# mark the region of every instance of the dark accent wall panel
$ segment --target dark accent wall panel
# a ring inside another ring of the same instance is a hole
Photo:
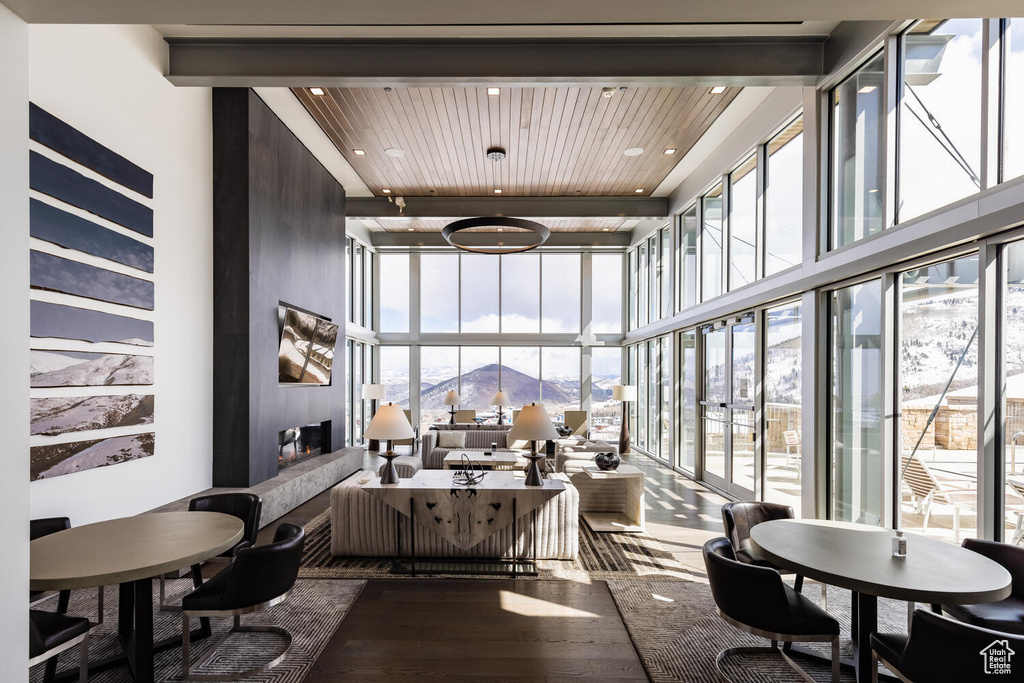
[[[150,198],[153,198],[153,175],[127,159],[106,147],[44,110],[34,103],[30,103],[30,138],[109,179]]]
[[[153,237],[153,211],[148,207],[127,197],[119,192],[83,175],[32,150],[30,154],[30,188],[97,215],[146,236]]]
[[[340,324],[338,353],[343,354],[345,311],[345,266],[344,189],[250,89],[214,89],[214,396],[214,486],[250,486],[277,475],[278,433],[288,428],[331,420],[330,449],[344,445],[344,363],[335,363],[331,386],[280,386],[276,369],[279,343],[278,304],[283,300]]]
[[[149,310],[154,309],[154,282],[137,278],[87,264],[59,257],[32,249],[30,253],[30,283],[32,288],[81,296],[87,298]]]
[[[33,198],[30,202],[30,232],[31,236],[60,246],[103,258],[151,273],[154,269],[154,248],[132,238]]]
[[[154,341],[153,322],[97,311],[33,300],[30,304],[31,328],[31,337],[72,339],[93,342],[117,342],[142,346],[152,346]]]

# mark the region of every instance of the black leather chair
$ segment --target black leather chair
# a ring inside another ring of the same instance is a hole
[[[791,573],[755,556],[751,551],[750,530],[759,523],[781,519],[791,519],[795,517],[792,507],[786,505],[764,502],[731,502],[723,505],[721,510],[725,532],[732,544],[738,561],[759,566],[773,568],[783,574]],[[803,576],[795,575],[794,588],[797,592],[802,592]]]
[[[43,662],[47,662],[46,680],[52,680],[51,666],[56,669],[56,659],[59,654],[76,645],[80,645],[79,682],[84,683],[88,680],[88,664],[89,636],[92,627],[88,619],[70,616],[66,614],[30,609],[29,668]]]
[[[243,535],[236,545],[216,557],[229,560],[243,549],[255,545],[260,527],[262,500],[258,495],[244,492],[231,492],[196,497],[189,501],[189,511],[217,512],[234,516],[240,519],[244,526]],[[160,609],[166,611],[177,611],[180,607],[175,604],[166,604],[165,599],[165,578],[160,576]],[[201,565],[197,564],[191,567],[193,586],[197,589],[202,583]],[[204,633],[209,633],[208,624],[204,620],[203,625]]]
[[[286,637],[287,645],[284,651],[272,661],[246,671],[232,674],[232,678],[242,678],[271,669],[283,660],[291,645],[291,635],[279,627],[241,626],[240,620],[241,615],[264,610],[285,600],[296,582],[304,544],[304,529],[284,522],[276,531],[273,542],[263,546],[241,548],[230,565],[182,599],[182,620],[183,670],[185,678],[191,680],[220,680],[212,675],[192,674],[189,660],[190,618],[234,617],[234,625],[194,666],[199,666],[213,655],[221,643],[234,632],[254,632],[275,633]]]
[[[713,597],[717,606],[718,614],[728,623],[743,631],[771,640],[771,647],[740,647],[723,650],[718,656],[716,665],[724,677],[721,664],[724,657],[734,653],[771,653],[781,655],[786,662],[807,681],[813,680],[783,651],[778,648],[778,642],[830,642],[832,647],[832,682],[838,683],[840,666],[839,643],[840,627],[838,621],[812,602],[786,585],[775,569],[738,561],[731,542],[728,538],[720,537],[709,540],[703,547],[703,556]]]
[[[872,656],[875,676],[872,680],[877,680],[877,662],[880,661],[903,681],[919,683],[935,681],[955,681],[959,683],[990,683],[994,680],[1020,680],[1019,658],[1024,651],[1024,637],[988,629],[980,628],[945,617],[923,609],[916,609],[912,616],[910,634],[871,634]],[[1010,662],[1011,670],[999,675],[986,672],[994,665],[988,661],[986,652],[991,652],[993,657],[998,656],[998,650],[1011,650],[1015,653]]]
[[[1001,601],[992,603],[968,605],[943,605],[941,610],[960,621],[976,626],[1024,636],[1024,548],[1008,544],[976,539],[965,539],[962,544],[963,547],[983,555],[1004,567],[1012,576],[1011,596]],[[1024,662],[1024,652],[1020,658]]]

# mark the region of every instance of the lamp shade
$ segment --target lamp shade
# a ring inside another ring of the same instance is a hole
[[[410,439],[415,437],[415,432],[401,407],[394,404],[385,404],[378,409],[364,433],[364,438],[378,440],[389,440]]]
[[[375,400],[384,400],[386,395],[386,389],[384,385],[380,384],[363,384],[361,390],[361,395],[362,399]]]
[[[527,440],[536,441],[557,440],[559,436],[543,405],[538,404],[524,405],[507,436],[507,440]]]
[[[612,388],[612,399],[616,401],[636,401],[637,397],[637,390],[635,386],[629,385],[614,385]]]
[[[461,398],[459,394],[454,390],[449,390],[444,398],[443,405],[449,406],[460,405],[461,403]]]
[[[494,406],[507,407],[511,407],[512,404],[505,392],[500,389],[494,396],[490,404]]]

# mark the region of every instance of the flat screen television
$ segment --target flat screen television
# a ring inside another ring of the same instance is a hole
[[[286,385],[302,384],[329,385],[339,326],[328,320],[285,306],[279,352],[279,383]]]

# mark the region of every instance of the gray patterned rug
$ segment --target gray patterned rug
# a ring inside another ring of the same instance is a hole
[[[300,581],[287,600],[267,611],[243,616],[242,625],[278,625],[292,634],[292,648],[283,662],[272,670],[244,680],[254,683],[301,683],[364,586],[364,581]],[[205,663],[200,672],[225,674],[247,669],[277,656],[284,648],[283,638],[270,634],[235,634],[222,644],[216,655]],[[90,639],[90,660],[94,661],[121,652],[117,636],[117,586],[108,586],[105,591],[104,620]],[[161,682],[181,681],[181,648],[174,648],[155,656],[155,680]],[[69,613],[96,620],[97,594],[94,589],[72,590]],[[155,640],[181,636],[181,613],[157,611],[154,617]],[[213,637],[192,642],[191,660],[195,662],[231,625],[231,619],[213,619]],[[90,683],[130,683],[132,678],[126,665],[89,676]],[[77,669],[78,651],[76,647],[59,656],[59,671]],[[191,578],[168,581],[168,595],[183,593],[192,586]],[[44,665],[31,669],[30,683],[42,682]],[[35,609],[54,610],[56,601],[55,596]],[[158,589],[154,580],[154,599]]]
[[[641,578],[648,581],[692,581],[692,576],[657,539],[646,534],[631,534],[595,533],[584,523],[580,523],[580,551],[577,561],[539,560],[537,580],[559,579],[587,581],[596,580]],[[391,574],[393,558],[337,557],[330,554],[330,512],[329,508],[305,525],[306,539],[300,573],[302,578],[400,578],[405,575]],[[430,578],[457,578],[457,575],[435,575]],[[486,575],[473,575],[474,578],[493,578]]]
[[[745,633],[724,622],[715,611],[715,605],[708,584],[695,582],[608,581],[609,588],[651,680],[655,683],[701,683],[720,680],[715,664],[718,652],[731,647],[769,645],[768,641]],[[788,683],[802,680],[778,655],[730,655],[723,660],[723,667],[729,680],[735,683]],[[853,654],[849,631],[851,602],[849,591],[829,586],[828,595],[828,610],[840,622],[842,656],[849,657]],[[879,628],[889,632],[906,632],[907,603],[886,599],[879,599]],[[829,664],[797,655],[796,660],[814,680],[826,683],[832,679]],[[806,582],[803,593],[817,603],[821,603],[820,584]],[[844,669],[840,680],[852,683],[854,678],[852,670]],[[825,655],[831,654],[828,645],[807,643]]]

